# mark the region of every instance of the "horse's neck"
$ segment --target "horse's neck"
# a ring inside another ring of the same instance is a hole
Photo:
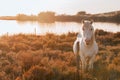
[[[95,35],[93,35],[91,41],[91,45],[90,43],[91,47],[94,43],[95,41]]]
[[[95,35],[93,35],[92,38],[92,42],[96,41],[95,40]]]

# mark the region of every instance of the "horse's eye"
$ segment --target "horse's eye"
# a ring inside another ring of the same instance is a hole
[[[81,29],[84,31],[84,28]]]

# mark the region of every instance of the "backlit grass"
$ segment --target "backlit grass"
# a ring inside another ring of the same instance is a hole
[[[21,34],[9,36],[1,36],[0,39],[0,80],[76,80],[76,75],[77,75],[76,71],[76,67],[75,56],[73,53],[72,49],[73,43],[76,38],[77,33],[69,33],[67,34],[59,35],[51,34],[47,34],[43,36],[30,34],[30,35]],[[120,80],[120,32],[116,33],[112,33],[103,31],[101,30],[97,30],[96,33],[96,40],[99,46],[99,52],[96,57],[95,63],[94,64],[94,68],[93,72],[88,72],[84,74],[83,73],[83,78],[82,80],[86,79],[89,80]],[[80,75],[82,74],[80,69]]]

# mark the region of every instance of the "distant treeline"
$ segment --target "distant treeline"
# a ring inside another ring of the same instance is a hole
[[[89,14],[84,11],[81,11],[79,12],[75,15],[64,15],[66,14],[59,15],[55,15],[55,12],[47,11],[49,12],[41,12],[37,15],[31,15],[19,14],[13,17],[9,16],[6,16],[0,17],[0,19],[6,20],[10,20],[25,21],[32,21],[47,22],[53,22],[57,21],[68,22],[72,21],[70,22],[81,22],[81,20],[86,19],[91,19],[97,22],[115,22],[120,23],[120,11],[108,12],[109,13],[94,14]]]
[[[86,19],[91,19],[95,21],[96,22],[115,22],[120,23],[120,15],[110,16],[98,16],[94,15],[86,16],[81,15],[83,16],[70,16],[66,15],[68,16],[62,15],[60,16],[56,16],[56,21],[66,21],[67,22],[68,21],[81,22],[81,20]]]
[[[33,21],[46,22],[54,22],[55,20],[55,13],[53,12],[42,12],[37,15],[30,15],[30,16],[23,14],[19,14],[16,16],[16,20],[21,21]]]

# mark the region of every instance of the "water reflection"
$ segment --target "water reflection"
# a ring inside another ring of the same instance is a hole
[[[81,25],[81,23],[71,22],[57,22],[49,24],[46,23],[42,24],[44,23],[41,24],[40,22],[38,32],[40,34],[52,33],[57,34],[65,34],[69,32],[80,32],[81,30],[82,23]],[[95,22],[93,25],[96,31],[96,29],[101,29],[105,31],[112,32],[116,33],[114,32],[120,32],[120,25],[112,23],[107,23]]]
[[[52,33],[61,35],[59,34],[65,34],[69,32],[79,32],[81,29],[81,23],[71,22],[60,22],[48,23],[44,23],[34,22],[36,21],[32,22],[26,22],[10,21],[2,21],[1,19],[0,24],[0,35],[5,35],[3,34],[9,33],[9,35],[13,34],[17,34],[21,33],[25,34],[23,33],[27,34],[31,34],[35,33],[36,30],[36,34],[43,35],[47,33]],[[120,32],[120,25],[112,23],[103,23],[97,22],[93,24],[94,28],[97,29],[102,29],[106,31],[113,32]]]

